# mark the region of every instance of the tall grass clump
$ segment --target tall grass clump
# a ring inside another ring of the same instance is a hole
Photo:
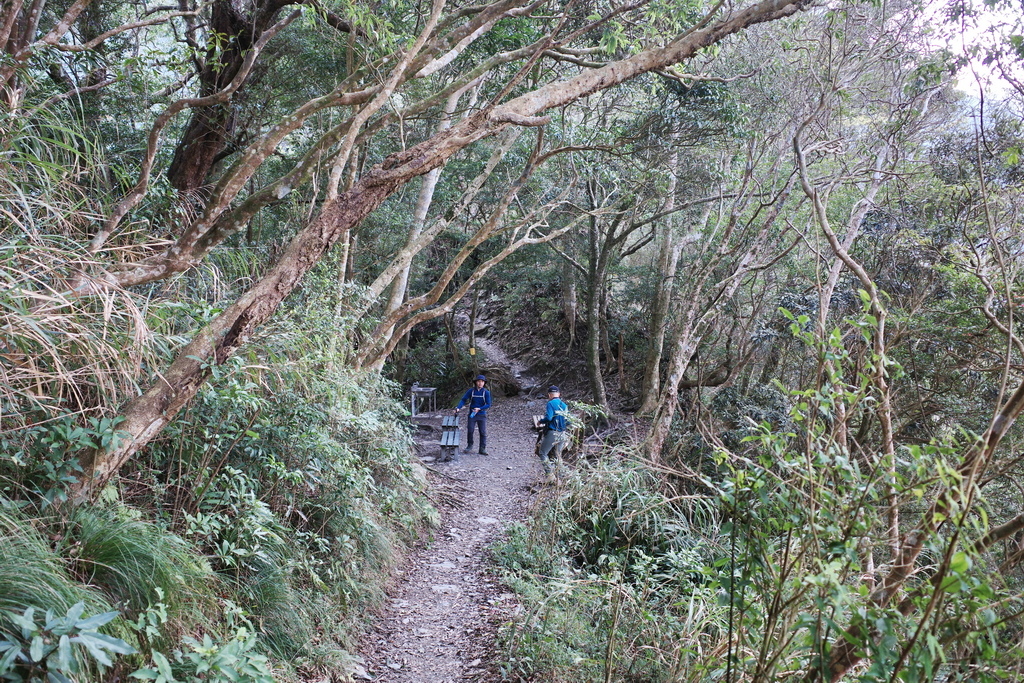
[[[89,134],[67,123],[58,111],[39,110],[30,117],[16,117],[0,141],[0,321],[0,398],[3,424],[8,428],[20,420],[22,425],[60,413],[101,413],[112,408],[136,390],[142,364],[155,360],[151,347],[152,335],[146,320],[144,296],[107,287],[85,297],[72,290],[88,283],[82,279],[95,265],[86,247],[104,215],[103,194],[95,192],[112,168],[101,147]]]
[[[21,613],[26,607],[32,606],[44,610],[50,609],[62,614],[79,602],[84,603],[91,613],[110,611],[112,602],[97,587],[79,582],[70,570],[67,558],[56,552],[44,534],[46,525],[19,512],[6,499],[0,499],[3,503],[0,507],[0,625],[10,628],[9,616],[11,612]]]
[[[0,498],[0,676],[5,680],[48,680],[96,681],[104,680],[117,655],[133,653],[134,634],[115,609],[116,605],[99,586],[82,583],[75,575],[70,558],[53,548],[48,537],[53,530],[46,519],[30,517],[19,510],[6,498]],[[62,651],[57,652],[57,638],[61,638]]]
[[[174,534],[152,523],[138,518],[138,513],[123,506],[93,505],[74,508],[63,524],[60,549],[72,560],[72,570],[83,583],[99,587],[132,619],[155,603],[163,603],[176,628],[185,631],[205,622],[203,615],[215,611],[215,596],[220,587],[208,561]]]

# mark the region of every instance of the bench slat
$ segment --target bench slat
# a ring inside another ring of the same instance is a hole
[[[440,446],[457,446],[459,442],[459,438],[460,434],[458,429],[443,431],[440,440]]]
[[[442,427],[458,427],[458,416],[452,415],[444,416],[443,415],[441,423]]]

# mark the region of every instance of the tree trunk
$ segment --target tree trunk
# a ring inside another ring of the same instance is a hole
[[[567,260],[562,263],[561,286],[562,310],[569,336],[565,352],[570,353],[575,342],[578,313],[577,291],[574,266]]]
[[[355,262],[358,249],[358,234],[350,230],[347,233],[347,252],[345,278],[347,282],[354,282],[356,277],[356,271]]]
[[[468,334],[470,353],[473,355],[474,377],[479,373],[479,362],[476,347],[476,331],[479,296],[479,290],[474,292],[469,319],[469,325]]]
[[[756,257],[765,257],[766,238],[789,194],[791,178],[776,198],[756,235],[747,241],[748,246],[733,263],[729,273],[712,285],[717,291],[706,300],[710,303],[701,311],[699,302],[704,296],[710,278],[721,266],[727,250],[720,246],[699,277],[680,316],[679,333],[670,358],[670,363],[665,382],[653,417],[651,429],[646,445],[647,456],[655,463],[659,460],[678,406],[678,396],[681,383],[693,357],[715,318],[732,299],[745,278],[755,266]],[[733,217],[746,201],[741,195],[733,209]],[[725,233],[732,233],[734,226],[728,226]],[[749,178],[743,181],[745,186]]]
[[[451,357],[455,366],[457,366],[459,360],[454,328],[454,314],[449,312],[444,314],[443,318],[446,334],[446,350]]]
[[[598,406],[607,407],[607,395],[602,372],[601,357],[601,326],[600,322],[601,302],[601,291],[604,280],[602,256],[604,252],[599,243],[598,218],[592,214],[589,219],[588,242],[589,257],[588,261],[587,322],[586,356],[592,401]],[[591,209],[596,209],[595,203],[592,196]]]
[[[337,331],[344,328],[342,321],[345,310],[348,289],[345,278],[346,259],[345,238],[344,234],[338,241],[342,244],[341,251],[341,257],[337,266],[335,291],[334,326]],[[331,335],[328,351],[328,362],[332,368],[337,368],[339,359],[339,347],[342,341],[340,334],[336,333]]]
[[[593,287],[588,294],[587,317],[587,363],[592,399],[595,404],[603,407],[607,407],[607,397],[600,356],[599,294]]]
[[[443,169],[439,167],[427,173],[423,178],[407,236],[406,244],[415,243],[421,234],[430,208],[436,187]],[[413,260],[409,259],[396,276],[392,284],[388,301],[385,308],[384,317],[390,316],[400,309],[407,300],[409,279]],[[437,128],[438,134],[446,130],[451,126],[451,119],[459,100],[467,88],[463,88],[455,92],[448,98],[440,121]],[[395,328],[393,324],[381,333],[383,343],[390,339],[394,333]],[[387,357],[381,356],[375,366],[377,370],[382,367]]]
[[[599,319],[601,339],[601,345],[604,356],[606,373],[612,373],[615,369],[615,356],[612,350],[610,341],[609,322],[609,288],[604,280],[600,289],[601,296],[600,300]]]
[[[620,331],[618,337],[618,346],[617,363],[619,378],[619,387],[620,393],[625,397],[628,393],[628,385],[624,359],[625,349],[624,332]]]
[[[296,234],[273,267],[250,289],[203,328],[147,390],[125,406],[119,428],[126,438],[82,457],[83,476],[72,492],[76,501],[90,499],[112,478],[124,463],[156,436],[195,395],[209,375],[212,365],[224,363],[269,318],[307,272],[314,267],[330,247],[409,180],[442,165],[456,152],[511,125],[540,125],[547,121],[535,115],[693,56],[699,50],[749,26],[789,16],[803,9],[810,0],[764,0],[708,26],[688,33],[666,47],[645,51],[601,68],[591,69],[562,82],[552,83],[471,116],[446,131],[408,149],[391,155],[345,192],[323,206],[319,215]]]
[[[656,462],[660,457],[678,406],[680,384],[696,351],[700,335],[692,326],[687,325],[682,331],[673,351],[663,390],[652,420],[652,424],[647,447],[649,457]]]
[[[669,211],[662,225],[662,234],[659,249],[658,269],[648,334],[649,340],[645,363],[641,405],[638,414],[650,414],[656,409],[661,386],[660,379],[660,369],[668,320],[668,314],[675,282],[675,276],[681,252],[674,235],[674,220],[675,196],[677,188],[678,158],[678,148],[673,147],[668,163],[669,178],[666,193],[665,210]]]
[[[243,64],[246,51],[250,50],[265,30],[274,24],[275,15],[292,0],[260,0],[249,14],[241,12],[231,0],[217,0],[212,7],[209,31],[219,37],[218,43],[224,48],[211,46],[207,52],[205,63],[199,75],[199,97],[206,97],[220,91],[235,78]],[[224,152],[235,125],[234,105],[243,84],[229,102],[195,109],[174,152],[167,174],[172,186],[183,192],[195,191],[204,185],[214,164]]]
[[[27,83],[19,77],[19,71],[34,53],[40,22],[43,16],[46,0],[32,0],[27,4],[22,0],[5,0],[0,7],[0,47],[7,56],[0,67],[0,104],[12,112],[19,109]],[[76,22],[79,16],[90,4],[91,0],[75,0],[47,33],[42,42],[58,42]]]
[[[404,384],[406,371],[408,363],[408,357],[410,349],[410,336],[407,332],[400,339],[394,355],[395,381],[399,384]]]
[[[182,192],[193,192],[203,187],[217,158],[225,150],[227,137],[234,131],[234,120],[230,105],[217,104],[207,108],[198,108],[194,110],[184,133],[176,148],[167,173],[171,185]]]
[[[75,497],[79,500],[91,498],[102,488],[126,461],[160,432],[194,396],[209,376],[212,366],[223,363],[269,318],[284,299],[330,247],[353,225],[360,221],[397,188],[393,181],[376,184],[360,184],[323,208],[319,216],[296,235],[276,263],[261,280],[203,328],[179,353],[168,369],[140,396],[129,402],[121,414],[124,420],[118,427],[128,437],[112,447],[87,454],[81,461],[85,475],[75,486]]]

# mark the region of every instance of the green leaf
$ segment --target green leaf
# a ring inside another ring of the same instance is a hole
[[[174,680],[170,664],[166,657],[158,651],[153,651],[152,656],[153,660],[157,667],[157,669],[160,673],[169,682],[173,682]]]
[[[13,669],[13,664],[15,659],[21,652],[20,648],[15,645],[8,649],[2,658],[0,658],[0,674],[6,673]]]
[[[965,574],[970,569],[971,561],[965,552],[957,552],[952,556],[950,563],[950,570],[957,574]]]
[[[66,615],[66,620],[71,623],[73,623],[79,628],[93,628],[91,627],[83,627],[79,620],[85,609],[85,602],[78,602],[69,609]]]
[[[76,621],[75,626],[81,630],[93,630],[108,623],[119,616],[119,612],[113,611],[99,614],[80,621]]]
[[[1008,148],[1003,154],[1003,159],[1006,164],[1012,166],[1018,164],[1021,159],[1021,148],[1014,146]]]
[[[91,631],[79,633],[79,636],[87,636],[96,641],[108,650],[118,654],[135,654],[136,650],[130,645],[124,641],[98,632]]]
[[[57,650],[57,661],[58,667],[62,670],[71,670],[72,654],[70,640],[67,635],[62,635],[60,638]]]
[[[29,650],[29,655],[32,662],[39,662],[43,659],[45,644],[42,636],[38,635],[33,638]]]
[[[36,625],[34,621],[34,607],[28,607],[22,616],[16,613],[10,613],[9,618],[13,623],[21,627],[22,631],[22,636],[27,639],[30,634],[36,630]]]

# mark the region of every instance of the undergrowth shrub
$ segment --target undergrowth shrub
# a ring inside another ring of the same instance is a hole
[[[10,220],[0,227],[0,347],[0,614],[0,626],[15,642],[14,615],[34,614],[48,633],[80,603],[81,617],[116,612],[103,631],[141,652],[122,655],[103,676],[96,667],[76,668],[55,651],[52,671],[90,680],[123,679],[143,664],[150,680],[249,681],[311,679],[345,671],[353,633],[367,606],[382,598],[381,585],[401,550],[438,517],[426,498],[424,473],[410,462],[411,431],[396,385],[342,370],[351,344],[373,321],[347,311],[362,296],[358,285],[337,283],[337,262],[325,258],[253,340],[226,364],[210,366],[210,382],[159,437],[133,457],[96,501],[71,503],[67,491],[81,472],[79,457],[120,440],[118,410],[166,367],[192,336],[268,266],[280,245],[273,239],[227,245],[181,276],[154,285],[80,295],[68,286],[76,273],[90,270],[92,257],[85,248],[108,209],[93,191],[98,181],[124,171],[93,136],[42,111],[36,119],[20,121],[4,140],[8,173],[0,175],[0,199]],[[106,246],[119,250],[150,220],[167,221],[184,208],[167,181],[154,178],[154,192]],[[123,255],[129,262],[144,255],[128,249]],[[288,208],[271,208],[280,219]]]
[[[412,441],[402,405],[391,398],[394,387],[382,381],[332,370],[309,359],[291,361],[279,355],[271,366],[238,357],[219,369],[215,379],[136,466],[134,478],[144,485],[127,487],[124,492],[137,506],[150,505],[152,514],[202,551],[252,623],[259,647],[297,667],[314,670],[336,665],[352,641],[351,630],[366,607],[381,599],[381,582],[403,546],[413,541],[420,526],[436,518],[424,494],[425,482],[407,458]],[[291,378],[301,373],[301,384]]]
[[[134,669],[136,648],[139,642],[132,624],[122,618],[126,607],[118,590],[126,587],[118,582],[104,583],[107,573],[137,563],[154,569],[155,565],[145,557],[145,552],[136,552],[132,560],[108,554],[109,565],[101,566],[98,559],[80,553],[83,546],[75,543],[53,543],[51,539],[63,539],[68,521],[49,511],[44,515],[32,516],[10,499],[2,498],[0,502],[0,676],[5,680],[54,681],[78,681],[109,680]],[[151,580],[145,574],[135,571],[136,590],[145,590]],[[82,577],[82,567],[88,565],[95,571],[91,577]],[[182,612],[191,614],[194,610],[185,608]]]
[[[86,616],[84,603],[75,603],[64,615],[47,609],[42,615],[33,607],[28,607],[21,613],[11,612],[6,616],[10,626],[0,624],[0,675],[3,679],[33,683],[70,683],[87,678],[108,677],[108,669],[115,666],[115,659],[120,655],[133,655],[137,650],[123,640],[97,631],[120,615],[115,611]],[[110,678],[117,679],[119,675],[113,674]]]
[[[523,615],[500,636],[507,653],[506,675],[515,680],[576,681],[580,680],[675,681],[691,666],[695,648],[714,647],[723,635],[723,611],[716,601],[716,587],[705,569],[719,552],[713,530],[718,525],[714,502],[698,500],[678,501],[659,490],[657,478],[637,464],[607,457],[592,465],[581,464],[573,477],[542,502],[529,524],[513,526],[493,551],[506,582],[518,593],[525,607]]]
[[[864,430],[854,440],[848,427],[876,417],[880,398],[870,375],[877,362],[894,382],[902,379],[902,367],[881,357],[856,357],[838,330],[820,339],[807,330],[808,317],[790,315],[792,335],[829,361],[826,379],[798,389],[755,387],[748,395],[724,390],[717,398],[717,419],[696,422],[702,446],[713,448],[713,477],[694,469],[673,473],[699,480],[700,486],[677,487],[665,460],[656,466],[609,457],[550,492],[526,527],[514,528],[495,554],[526,609],[503,634],[510,678],[522,680],[686,681],[815,679],[852,644],[851,661],[868,660],[854,671],[858,681],[1016,680],[1021,659],[1020,629],[1016,622],[1023,596],[1019,574],[1009,570],[1019,559],[1019,550],[984,545],[1003,533],[1019,531],[1020,509],[1000,513],[1012,521],[990,527],[995,508],[963,466],[964,453],[975,453],[976,436],[952,429],[926,443],[900,442],[887,451]],[[907,546],[919,542],[912,566],[893,565]],[[872,316],[851,321],[868,340],[874,332]]]

